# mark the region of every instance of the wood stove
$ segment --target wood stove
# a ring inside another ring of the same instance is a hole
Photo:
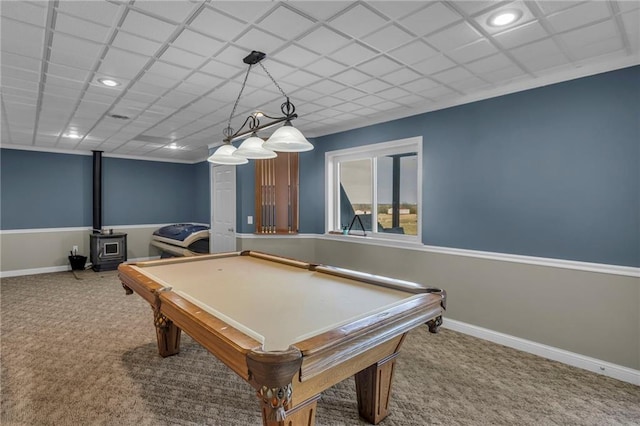
[[[111,233],[107,234],[90,234],[90,260],[92,264],[92,269],[95,271],[116,270],[119,264],[127,260],[127,234],[123,233]]]
[[[123,233],[113,233],[111,229],[107,232],[102,232],[102,151],[93,151],[93,232],[90,236],[90,259],[93,271],[116,270],[119,264],[127,260],[127,234]]]

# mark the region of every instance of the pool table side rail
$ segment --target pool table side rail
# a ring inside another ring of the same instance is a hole
[[[244,379],[248,381],[248,369],[246,363],[246,354],[250,351],[260,347],[261,343],[223,321],[210,314],[198,306],[172,291],[166,291],[165,287],[137,270],[128,264],[120,264],[119,269],[119,277],[124,287],[136,293],[157,309],[178,327],[189,335]]]
[[[322,272],[328,274],[345,278],[352,279],[397,290],[413,293],[440,292],[441,290],[424,285],[419,283],[391,278],[384,276],[376,275],[352,270],[344,268],[323,265],[319,265],[312,269],[318,272]]]
[[[303,353],[303,363],[300,374],[300,380],[305,380],[323,372],[338,363],[344,362],[384,342],[406,333],[438,317],[442,316],[444,309],[442,305],[443,296],[439,294],[426,293],[413,296],[404,302],[351,323],[334,329],[294,344]]]
[[[247,354],[261,348],[262,343],[256,340],[211,314],[174,292],[167,292],[160,295],[163,313],[169,318],[180,328],[210,352],[242,378],[249,383],[249,373],[247,363]]]
[[[166,265],[171,264],[186,263],[205,260],[210,259],[215,259],[238,256],[242,253],[239,252],[223,252],[225,253],[205,254],[200,254],[193,256],[177,257],[135,262],[131,262],[125,263],[129,265],[134,265],[142,268],[147,267],[158,265]]]
[[[313,270],[317,265],[307,262],[295,259],[286,257],[273,255],[267,253],[256,251],[246,250],[239,253],[242,256],[249,256],[266,260],[287,265],[305,269],[309,270]]]

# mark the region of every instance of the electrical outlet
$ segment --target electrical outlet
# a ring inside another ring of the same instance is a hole
[[[72,251],[74,254],[78,252],[78,246],[76,245],[74,245],[72,249]]]
[[[247,219],[247,224],[251,225],[252,223],[253,225],[253,216],[248,216]]]

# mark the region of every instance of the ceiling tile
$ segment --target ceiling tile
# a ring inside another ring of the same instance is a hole
[[[349,39],[325,26],[318,27],[309,33],[298,39],[296,43],[303,47],[314,51],[321,54],[325,54],[335,50],[340,47],[346,45],[349,41]]]
[[[376,96],[380,97],[387,100],[396,100],[400,98],[405,98],[410,95],[410,92],[406,90],[399,87],[394,87],[387,89],[380,92],[376,93]]]
[[[363,5],[363,4],[359,3],[347,10],[331,20],[330,25],[340,31],[356,38],[358,38],[370,33],[376,28],[384,24],[386,20]]]
[[[462,67],[454,67],[456,68],[449,69],[433,75],[433,79],[434,78],[443,83],[447,84],[452,83],[473,77],[469,71]]]
[[[450,9],[440,2],[431,4],[429,7],[418,11],[399,21],[400,23],[416,35],[421,36],[432,33],[462,19],[460,15]]]
[[[170,46],[162,53],[161,60],[174,64],[178,64],[192,69],[196,69],[205,62],[205,57],[174,47]]]
[[[360,90],[352,88],[348,88],[338,92],[333,95],[337,98],[345,100],[351,100],[359,98],[368,94]],[[347,111],[351,111],[351,109],[344,109]]]
[[[92,23],[84,20],[60,13],[56,16],[55,25],[55,29],[62,28],[59,31],[81,38],[86,39],[100,43],[106,42],[111,34],[112,31],[110,27],[95,23]]]
[[[57,64],[64,65],[86,70],[93,69],[101,49],[99,45],[93,42],[86,41],[59,33],[54,33],[51,50],[50,61]]]
[[[390,1],[386,2],[380,1],[370,2],[370,6],[387,16],[393,19],[401,18],[406,16],[425,6],[427,2],[413,1]]]
[[[4,87],[4,77],[10,77],[15,78],[20,80],[24,80],[36,83],[40,83],[41,76],[39,72],[32,71],[23,69],[10,67],[5,65],[3,65],[1,69],[2,71],[2,81]]]
[[[245,56],[254,50],[260,51],[265,53],[274,52],[284,44],[283,40],[264,31],[254,28],[253,27],[233,42],[245,50]]]
[[[197,8],[197,5],[188,2],[157,0],[147,0],[143,1],[138,1],[134,3],[134,7],[143,11],[150,12],[171,21],[181,23]]]
[[[450,68],[457,64],[451,60],[447,57],[441,54],[431,57],[424,61],[415,64],[411,67],[426,75],[429,75],[445,69]]]
[[[147,72],[155,73],[156,74],[167,77],[173,80],[177,83],[178,81],[182,80],[193,71],[191,69],[166,63],[159,61],[155,61],[147,70]]]
[[[195,53],[205,57],[210,57],[219,51],[224,46],[224,42],[200,34],[188,29],[184,29],[177,38],[173,41],[172,45],[178,47],[187,51]]]
[[[239,34],[243,32],[246,26],[243,22],[218,12],[211,9],[205,8],[199,14],[190,24],[189,26],[201,32],[215,37],[221,40],[234,40]]]
[[[427,90],[429,90],[440,86],[441,84],[429,78],[424,77],[403,85],[402,87],[411,92],[416,93],[421,93]]]
[[[385,56],[380,56],[371,60],[358,65],[358,69],[363,71],[371,75],[376,76],[387,74],[395,70],[399,69],[401,65]]]
[[[344,10],[350,7],[354,3],[351,1],[337,1],[315,0],[310,1],[301,1],[291,2],[290,5],[296,9],[304,13],[313,19],[320,21],[326,21],[334,17],[339,14]]]
[[[439,52],[421,40],[417,40],[397,49],[388,52],[388,55],[400,60],[406,64],[411,65],[422,61],[437,54]]]
[[[493,35],[493,37],[499,44],[508,49],[545,38],[549,36],[546,30],[542,27],[538,21],[533,21],[521,26],[516,27],[500,33]]]
[[[242,72],[240,68],[229,65],[216,60],[210,60],[209,62],[200,68],[200,71],[204,73],[210,74],[219,78],[228,78],[234,76],[240,72]],[[193,81],[192,77],[188,77],[187,81]]]
[[[331,56],[332,58],[343,63],[347,65],[352,66],[371,58],[377,54],[377,52],[361,44],[355,42],[335,52]]]
[[[431,45],[443,52],[447,52],[475,41],[481,38],[480,34],[467,23],[463,22],[455,25],[432,35],[426,38],[426,41]]]
[[[485,58],[480,59],[476,61],[466,64],[466,67],[473,72],[480,74],[485,73],[499,69],[509,67],[514,65],[512,61],[503,54],[499,52],[498,54]]]
[[[579,60],[583,60],[589,58],[593,58],[612,53],[622,51],[623,46],[619,38],[614,37],[604,40],[599,40],[590,44],[574,48],[572,51],[572,56]]]
[[[524,61],[534,61],[539,59],[542,60],[547,56],[560,54],[561,52],[553,40],[547,39],[509,50],[518,59]]]
[[[521,77],[525,75],[523,71],[518,67],[514,65],[480,74],[483,79],[495,83],[508,83],[516,78]]]
[[[564,31],[592,23],[597,20],[609,18],[610,13],[606,2],[594,1],[588,1],[569,9],[556,13],[547,17],[547,19],[556,31]]]
[[[314,22],[298,12],[292,10],[285,6],[285,2],[271,12],[259,22],[260,27],[277,35],[280,37],[288,39],[294,39],[302,33],[308,31],[309,27],[314,24]]]
[[[470,15],[474,15],[485,10],[495,8],[498,2],[490,0],[458,0],[454,2],[456,7]]]
[[[345,85],[329,80],[325,80],[309,85],[308,88],[312,90],[326,95],[330,95],[345,89]]]
[[[1,3],[2,11],[2,16],[10,18],[14,20],[38,26],[44,28],[46,24],[47,8],[47,3],[42,2],[40,3],[30,3],[14,1],[4,1]]]
[[[303,70],[297,70],[286,77],[286,83],[295,85],[299,87],[303,87],[307,85],[318,81],[319,77],[316,75]],[[278,83],[282,85],[284,83],[280,82]]]
[[[382,79],[387,82],[399,86],[404,84],[410,81],[417,79],[422,76],[418,73],[408,68],[402,68],[392,72],[383,76]]]
[[[38,58],[33,58],[21,55],[10,53],[3,50],[2,53],[2,60],[0,64],[3,68],[7,65],[4,64],[11,64],[11,68],[22,69],[38,73],[40,72],[42,65],[42,61]],[[2,49],[5,45],[1,45]],[[2,75],[0,72],[0,76]]]
[[[331,78],[334,80],[343,83],[347,85],[355,85],[360,84],[367,80],[371,78],[370,76],[353,68],[336,75]]]
[[[448,53],[448,56],[455,61],[462,64],[470,62],[482,57],[492,55],[499,51],[490,43],[486,39],[482,39],[475,42],[454,50]]]
[[[0,24],[0,32],[1,48],[3,52],[9,52],[39,59],[41,58],[43,49],[42,42],[44,38],[44,29],[42,28],[22,23],[2,17]]]
[[[110,48],[100,64],[99,72],[102,74],[114,77],[120,77],[128,79],[132,79],[143,70],[148,60],[148,57],[120,50],[115,48]]]
[[[346,66],[327,58],[323,58],[319,59],[308,65],[305,69],[316,74],[320,76],[329,77],[345,69]]]
[[[170,24],[160,20],[135,11],[129,11],[123,23],[120,28],[123,31],[149,39],[162,42],[166,40],[176,29],[175,25]]]
[[[575,49],[589,45],[601,40],[608,40],[617,36],[617,28],[613,21],[606,21],[601,23],[571,31],[560,36],[569,49]]]
[[[371,79],[361,84],[357,85],[357,88],[362,90],[370,94],[374,94],[374,93],[393,87],[390,84],[378,79]]]
[[[363,38],[362,41],[374,48],[384,52],[407,43],[412,40],[414,37],[396,25],[392,24],[373,33]]]
[[[573,7],[579,4],[584,2],[584,0],[572,0],[554,1],[550,1],[538,0],[536,3],[545,14],[549,14]]]
[[[278,52],[276,56],[277,60],[291,65],[296,66],[302,67],[311,63],[320,57],[314,53],[295,45],[291,45]]]
[[[57,10],[64,13],[75,16],[82,19],[108,26],[111,26],[120,15],[124,7],[107,1],[60,1],[57,5]]]
[[[123,32],[118,32],[112,44],[115,47],[143,55],[155,54],[162,45],[161,43]]]

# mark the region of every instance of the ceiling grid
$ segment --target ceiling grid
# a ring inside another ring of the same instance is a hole
[[[296,105],[299,117],[293,124],[310,138],[633,65],[640,64],[640,0],[577,1],[301,1],[98,0],[0,1],[0,88],[2,120],[2,146],[68,152],[103,150],[106,154],[197,163],[207,158],[209,148],[222,143],[224,129],[247,66],[241,61],[252,49],[266,52],[264,64]],[[249,76],[233,125],[240,125],[244,116],[258,109],[276,114],[284,99],[261,69]],[[503,27],[494,26],[488,21],[501,10],[516,10],[521,19]],[[113,88],[100,85],[99,78],[109,78],[121,83]]]

